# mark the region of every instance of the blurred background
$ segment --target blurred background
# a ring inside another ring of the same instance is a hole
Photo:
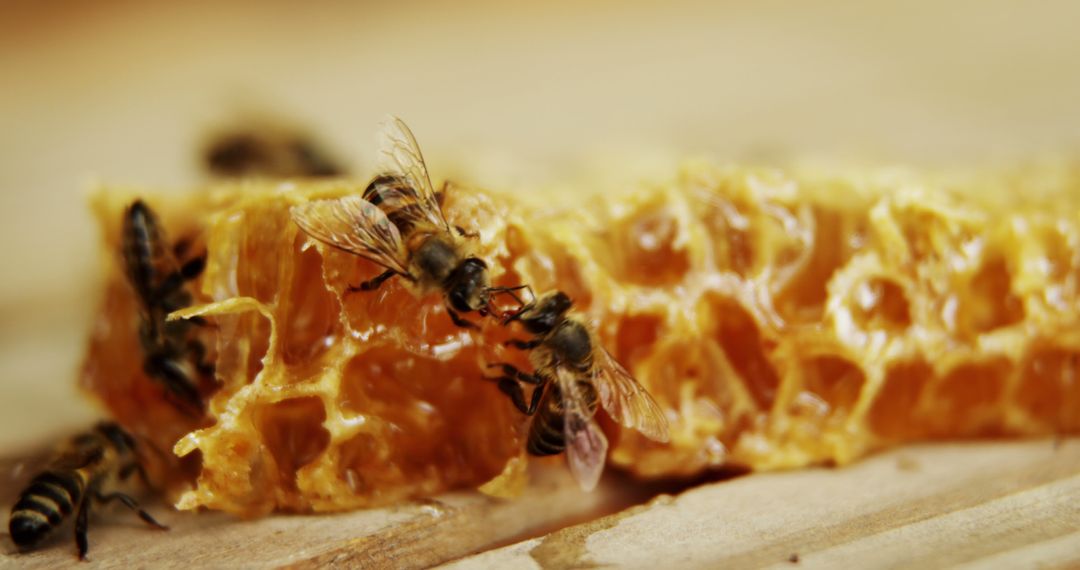
[[[549,2],[509,7],[503,2],[264,2],[8,1],[0,18],[0,263],[4,269],[0,285],[0,449],[14,450],[89,421],[96,412],[76,395],[73,385],[91,314],[97,304],[98,237],[85,206],[85,190],[95,181],[179,191],[203,180],[197,152],[213,129],[251,115],[277,116],[313,131],[349,164],[363,170],[378,121],[389,112],[406,118],[423,146],[434,175],[465,171],[471,183],[518,192],[564,182],[595,168],[628,181],[671,174],[676,158],[702,154],[718,161],[814,156],[866,159],[927,166],[992,163],[1074,151],[1080,141],[1080,4],[1066,1],[860,2]]]

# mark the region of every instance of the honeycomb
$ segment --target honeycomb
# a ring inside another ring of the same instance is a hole
[[[607,347],[657,399],[671,422],[671,442],[655,443],[600,416],[612,444],[608,464],[643,478],[687,476],[728,464],[763,470],[846,463],[891,444],[936,438],[1026,436],[1080,431],[1080,304],[1080,169],[1068,163],[977,174],[799,168],[783,171],[690,162],[667,182],[610,193],[515,196],[455,184],[447,193],[443,207],[450,222],[480,232],[476,247],[497,284],[530,283],[537,292],[558,288],[568,293]],[[121,213],[136,192],[104,188],[92,202],[103,231],[108,280],[81,382],[121,421],[157,447],[183,457],[182,469],[157,470],[183,510],[203,507],[252,516],[277,510],[330,511],[378,505],[459,487],[510,495],[523,486],[525,419],[483,374],[486,361],[525,361],[500,343],[514,334],[490,321],[478,333],[452,326],[438,295],[418,300],[393,280],[375,293],[348,293],[347,288],[379,273],[375,265],[310,240],[289,220],[289,207],[304,201],[360,193],[363,181],[233,181],[178,197],[142,196],[161,213],[169,235],[196,234],[208,252],[207,270],[195,286],[198,304],[182,312],[212,321],[221,387],[212,395],[205,419],[178,413],[140,372],[133,300],[115,254]]]

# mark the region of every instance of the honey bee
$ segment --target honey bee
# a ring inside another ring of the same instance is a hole
[[[80,560],[85,558],[88,549],[87,530],[91,499],[102,504],[118,501],[137,514],[147,524],[162,530],[168,530],[141,508],[133,498],[121,492],[104,492],[103,489],[115,482],[127,480],[133,473],[140,473],[145,478],[136,450],[136,442],[132,436],[117,424],[110,422],[101,422],[91,431],[73,437],[61,448],[45,470],[33,478],[12,509],[9,522],[10,535],[19,549],[28,550],[36,546],[62,524],[69,515],[76,512],[75,537]]]
[[[508,293],[521,305],[521,299],[513,292],[526,287],[490,287],[486,263],[472,253],[467,238],[476,237],[459,226],[452,228],[445,218],[418,145],[411,131],[400,119],[392,117],[383,128],[380,138],[380,152],[385,167],[383,173],[373,179],[362,195],[314,201],[294,206],[291,210],[292,218],[306,234],[328,245],[369,260],[385,268],[383,273],[357,286],[348,287],[351,292],[376,290],[388,279],[399,275],[418,297],[437,290],[443,293],[448,313],[455,325],[465,328],[479,328],[476,324],[461,317],[459,313],[477,312],[484,317],[492,311],[490,301],[493,294]]]
[[[283,127],[276,128],[272,125],[256,125],[249,128],[221,134],[211,141],[204,151],[203,160],[206,169],[212,174],[223,177],[258,176],[277,177],[319,177],[340,175],[345,171],[324,147],[302,133]]]
[[[139,333],[144,358],[143,369],[150,378],[160,383],[170,395],[192,410],[203,411],[203,402],[198,387],[200,378],[213,376],[214,366],[206,361],[206,348],[192,333],[192,327],[207,324],[201,318],[170,321],[166,317],[172,312],[188,306],[193,302],[185,284],[201,274],[205,266],[205,256],[198,256],[181,265],[176,258],[184,254],[189,246],[185,241],[169,249],[155,213],[142,200],[135,200],[124,213],[122,241],[122,251],[127,277],[140,302],[142,312]]]
[[[518,320],[533,339],[507,341],[507,345],[528,351],[535,372],[528,374],[507,363],[491,363],[489,367],[501,369],[503,376],[492,378],[520,411],[533,417],[526,445],[528,453],[536,456],[557,455],[565,450],[572,473],[584,490],[594,489],[602,471],[609,443],[594,419],[599,403],[620,425],[635,429],[656,442],[669,441],[669,426],[663,411],[651,396],[599,342],[594,333],[578,319],[568,315],[572,305],[571,299],[559,290],[544,296],[504,319],[505,324]],[[535,385],[530,401],[526,401],[521,383]]]

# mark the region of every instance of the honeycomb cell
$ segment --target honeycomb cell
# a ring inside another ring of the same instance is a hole
[[[302,397],[262,406],[254,411],[253,420],[262,437],[263,442],[275,461],[280,483],[290,490],[296,490],[296,475],[298,470],[318,458],[328,447],[330,436],[324,425],[326,414],[322,399],[315,397]]]
[[[219,347],[215,364],[217,377],[226,391],[232,391],[248,384],[263,370],[265,357],[270,348],[271,325],[263,315],[255,312],[221,315],[214,317],[213,321],[218,333]]]
[[[1011,273],[1004,259],[998,255],[984,263],[972,279],[970,291],[959,298],[957,320],[958,331],[967,338],[1021,322],[1025,316],[1022,301],[1012,291],[1012,280]]]
[[[884,383],[876,397],[869,413],[869,428],[883,439],[890,440],[917,439],[925,436],[926,429],[919,412],[918,405],[927,385],[933,381],[934,371],[926,361],[920,359],[898,363],[889,367],[884,378]]]
[[[874,277],[859,285],[854,293],[855,297],[853,317],[860,328],[867,331],[878,330],[885,330],[900,334],[911,325],[911,310],[907,295],[902,287],[894,281],[886,278]]]
[[[1076,386],[1080,378],[1080,350],[1072,350],[1051,346],[1042,346],[1034,349],[1024,360],[1020,373],[1020,385],[1016,396],[1018,406],[1040,425],[1052,426],[1055,431],[1071,431],[1080,427],[1080,389]]]
[[[735,301],[713,296],[703,310],[714,319],[714,335],[740,379],[747,388],[760,409],[768,409],[775,398],[779,380],[777,373],[769,359],[768,353],[773,344],[761,336],[758,324],[746,309]]]
[[[933,389],[928,403],[929,411],[927,419],[936,434],[965,434],[970,435],[991,434],[1000,430],[1001,414],[994,413],[999,409],[1012,368],[1011,362],[1002,358],[994,358],[984,361],[965,363],[948,372]]]
[[[482,372],[464,364],[476,362],[477,352],[470,351],[448,361],[424,357],[399,348],[370,347],[366,351],[352,359],[344,369],[342,380],[340,408],[351,414],[364,414],[372,424],[369,428],[380,446],[375,470],[386,469],[402,482],[429,477],[434,470],[440,478],[453,484],[470,483],[479,484],[495,476],[515,453],[516,435],[509,420],[514,412],[510,403],[493,382],[484,380]],[[359,480],[368,481],[377,476],[361,466],[358,460],[348,462]],[[368,445],[368,435],[360,435],[356,445]]]
[[[322,276],[322,258],[317,250],[311,248],[295,254],[297,264],[291,280],[278,297],[282,314],[281,341],[283,362],[288,366],[301,365],[319,360],[320,355],[335,343],[335,336],[340,334],[340,308],[336,298],[325,285]]]
[[[637,362],[648,355],[650,348],[654,346],[664,324],[660,316],[648,314],[641,314],[624,317],[619,324],[618,332],[616,336],[614,356],[625,366],[631,367]]]
[[[385,465],[387,450],[386,446],[380,444],[375,434],[362,433],[356,435],[339,445],[338,460],[339,478],[344,481],[352,493],[359,495],[371,493],[381,488],[392,488],[396,483],[400,484],[402,478],[400,473],[393,473],[380,467]]]
[[[291,237],[296,235],[296,230],[287,211],[272,203],[254,205],[242,214],[243,219],[231,221],[233,225],[221,240],[212,239],[209,248],[223,247],[218,241],[228,241],[230,249],[235,249],[235,270],[229,274],[233,278],[232,295],[252,297],[264,303],[273,303],[293,270],[293,261],[291,253],[283,264],[279,255],[289,253],[281,248],[292,243]],[[265,255],[266,251],[276,251],[278,255]]]
[[[814,394],[826,404],[830,413],[834,415],[846,415],[851,411],[861,392],[866,377],[861,368],[851,361],[840,356],[822,355],[802,361],[799,367],[803,388]]]
[[[813,239],[805,246],[810,248],[805,260],[797,272],[777,294],[776,307],[786,320],[799,323],[816,322],[821,321],[826,295],[826,288],[834,273],[846,263],[852,253],[850,248],[853,222],[843,217],[842,212],[819,209],[813,213]],[[776,261],[776,265],[785,265],[781,259]]]
[[[755,258],[754,242],[750,217],[744,206],[736,203],[719,194],[699,192],[695,204],[700,213],[699,219],[703,221],[711,239],[709,243],[712,247],[712,252],[717,269],[723,272],[730,272],[744,278],[749,277],[754,268]]]
[[[665,203],[654,203],[646,205],[635,212],[624,222],[615,228],[611,248],[618,265],[614,272],[620,281],[651,287],[668,287],[682,282],[690,268],[690,260],[680,222]]]

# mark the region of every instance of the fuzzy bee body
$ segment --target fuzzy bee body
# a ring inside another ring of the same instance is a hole
[[[410,130],[400,119],[391,118],[381,133],[381,150],[385,173],[375,177],[360,196],[348,196],[336,199],[317,200],[294,206],[291,210],[292,219],[309,236],[332,247],[372,261],[386,269],[383,273],[348,290],[355,292],[375,290],[390,278],[401,277],[418,297],[437,290],[443,293],[448,314],[457,326],[477,329],[475,324],[460,317],[458,313],[477,312],[484,316],[491,310],[489,301],[493,293],[509,293],[520,303],[513,291],[521,288],[490,288],[486,263],[471,252],[472,246],[464,239],[471,235],[459,227],[452,227],[445,218],[418,145]]]
[[[344,173],[344,168],[326,148],[302,131],[268,124],[255,124],[242,129],[221,133],[208,144],[203,153],[203,162],[207,171],[216,176],[229,178],[258,176],[272,178],[313,177],[337,176]]]
[[[116,423],[101,422],[91,431],[74,437],[61,449],[46,470],[34,477],[13,507],[9,521],[9,529],[12,539],[19,548],[25,550],[38,545],[71,515],[76,512],[75,535],[80,558],[84,558],[88,548],[87,531],[90,501],[107,502],[118,500],[138,514],[147,523],[159,528],[165,528],[138,507],[133,498],[121,493],[102,494],[103,487],[115,480],[124,480],[141,469],[133,438]]]
[[[518,321],[533,338],[527,341],[511,340],[508,345],[527,350],[534,370],[530,375],[507,363],[496,363],[488,366],[501,368],[503,376],[493,379],[519,410],[533,417],[525,448],[533,456],[555,455],[566,451],[571,470],[581,486],[587,490],[594,488],[602,471],[608,445],[606,437],[596,424],[594,416],[601,406],[617,421],[626,427],[635,429],[652,439],[663,442],[669,438],[667,419],[655,401],[601,345],[582,321],[567,315],[573,303],[564,293],[557,291],[544,296],[507,318],[505,322]],[[527,402],[521,383],[535,385],[531,398]]]
[[[565,410],[562,392],[557,383],[552,382],[547,385],[546,392],[536,410],[526,441],[526,451],[535,456],[558,455],[566,450],[567,444],[565,429]],[[598,396],[594,387],[588,382],[579,382],[577,386],[582,402],[582,406],[588,413],[590,418],[594,416],[598,407]]]
[[[143,368],[147,376],[161,384],[173,397],[178,398],[186,407],[202,412],[203,402],[198,388],[201,377],[213,377],[213,366],[205,361],[205,347],[192,333],[192,329],[202,322],[196,319],[167,321],[168,314],[191,305],[193,299],[185,284],[202,273],[206,258],[199,256],[181,265],[177,260],[177,253],[182,253],[187,244],[181,243],[176,247],[169,247],[156,216],[142,200],[137,200],[125,211],[122,238],[122,254],[128,280],[140,301],[141,311],[139,338],[144,357]]]

